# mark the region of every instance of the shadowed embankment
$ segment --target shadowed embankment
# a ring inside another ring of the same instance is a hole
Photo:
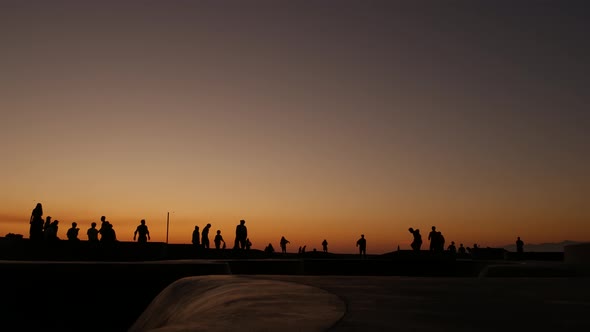
[[[197,263],[184,261],[144,262],[44,262],[0,261],[0,273],[2,280],[1,291],[4,309],[0,312],[0,321],[3,327],[11,331],[30,331],[34,330],[67,331],[126,331],[152,300],[169,284],[184,277],[200,275],[230,274],[227,264],[204,261]]]

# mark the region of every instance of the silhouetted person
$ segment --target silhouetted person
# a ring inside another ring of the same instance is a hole
[[[328,252],[328,243],[326,239],[324,239],[322,243],[323,251],[324,252]]]
[[[517,253],[522,254],[524,251],[524,243],[519,236],[518,238],[517,236],[516,245]]]
[[[465,254],[466,252],[466,250],[463,244],[461,243],[458,249],[458,253],[461,254]]]
[[[44,223],[43,218],[43,209],[41,203],[37,203],[35,207],[32,211],[30,219],[30,234],[29,236],[30,240],[35,241],[43,240],[43,227]]]
[[[450,245],[449,245],[447,249],[448,249],[448,250],[451,254],[455,254],[457,251],[454,241],[452,241]]]
[[[246,240],[246,250],[250,250],[252,245],[252,244],[249,239],[248,237]]]
[[[98,234],[98,229],[95,227],[97,226],[96,222],[93,222],[92,221],[91,226],[87,231],[88,241],[94,243],[98,242],[99,241]]]
[[[420,251],[422,243],[422,239],[419,229],[414,230],[414,229],[410,227],[409,230],[410,234],[411,232],[413,236],[413,241],[411,244],[412,249],[415,251]]]
[[[113,226],[110,222],[107,221],[107,222],[109,226],[107,230],[108,235],[111,242],[117,242],[116,233]]]
[[[225,242],[221,234],[221,231],[219,230],[216,231],[216,235],[214,238],[214,242],[216,249],[220,249],[221,248],[221,244],[223,241],[223,246],[225,249]]]
[[[364,257],[366,257],[366,239],[364,238],[364,234],[361,234],[361,237],[358,241],[357,239],[356,245],[359,249],[359,253],[361,258]]]
[[[45,222],[43,226],[43,231],[44,233],[46,229],[50,226],[52,221],[52,217],[51,216],[47,216]]]
[[[72,227],[69,229],[68,230],[66,234],[68,240],[71,241],[79,241],[78,235],[79,231],[79,228],[77,228],[77,224],[76,222],[72,222]]]
[[[100,242],[108,242],[108,236],[109,235],[104,233],[107,233],[108,223],[105,216],[101,216],[100,220],[101,222],[101,226],[99,230],[98,231],[101,237],[100,240]],[[106,239],[105,236],[106,235]]]
[[[285,236],[282,236],[280,241],[280,245],[282,252],[283,253],[287,253],[286,245],[291,242],[284,237]]]
[[[432,251],[433,251],[437,250],[439,245],[438,239],[438,234],[435,226],[432,226],[432,231],[429,233],[428,238],[428,239],[430,242],[429,250]]]
[[[103,220],[101,228],[99,231],[100,236],[101,234],[100,242],[107,243],[115,243],[116,241],[116,233],[114,229],[112,224],[109,221]]]
[[[248,237],[247,231],[247,227],[245,225],[245,220],[240,220],[240,224],[236,226],[236,235],[234,247],[235,249],[239,248],[240,249],[245,249],[246,247],[246,241]]]
[[[193,232],[192,235],[192,242],[194,246],[199,247],[200,245],[200,235],[199,228],[196,224]]]
[[[301,250],[301,252],[303,255],[306,251],[306,245],[304,245]]]
[[[266,247],[264,251],[265,251],[265,253],[269,254],[273,254],[275,250],[274,249],[271,243],[269,243],[267,247]]]
[[[58,232],[58,228],[59,220],[55,219],[57,220],[52,221],[51,223],[44,232],[45,238],[48,241],[52,241],[59,240],[58,235],[57,237]]]
[[[444,250],[445,239],[441,232],[437,230],[436,235],[436,242],[435,251],[439,252],[443,252]]]
[[[203,248],[208,249],[209,249],[210,245],[209,237],[208,236],[211,225],[209,222],[204,228],[202,231],[202,237],[201,241]]]
[[[138,243],[147,243],[148,240],[151,240],[149,231],[144,218],[140,221],[140,225],[138,225],[134,233],[133,241],[137,240],[135,239],[137,238]]]

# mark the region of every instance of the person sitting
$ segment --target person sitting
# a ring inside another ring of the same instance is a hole
[[[216,236],[214,237],[214,241],[216,249],[220,249],[221,248],[221,244],[223,241],[223,247],[225,250],[226,245],[224,240],[221,234],[221,231],[219,230],[216,231]]]
[[[68,230],[66,236],[67,234],[67,239],[70,241],[79,241],[78,237],[79,229],[78,227],[77,229],[77,224],[76,222],[72,222],[72,227],[69,229]]]
[[[96,228],[97,224],[96,222],[92,222],[91,225],[91,229],[90,227],[87,231],[88,241],[92,243],[95,243],[99,241],[98,235],[99,233],[98,229]]]

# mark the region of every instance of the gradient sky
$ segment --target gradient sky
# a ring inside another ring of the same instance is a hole
[[[45,214],[59,220],[62,239],[72,220],[78,222],[83,240],[89,224],[105,214],[114,226],[120,240],[131,240],[140,219],[146,219],[154,241],[166,241],[166,212],[170,212],[170,243],[189,243],[194,225],[212,224],[212,231],[220,229],[230,245],[238,221],[245,218],[254,248],[261,249],[271,241],[276,248],[282,234],[291,241],[290,250],[320,248],[322,239],[328,239],[330,252],[353,252],[360,233],[367,237],[368,253],[385,253],[398,247],[409,249],[408,227],[419,228],[425,236],[434,224],[449,242],[495,246],[513,243],[517,235],[527,243],[590,240],[590,82],[589,11],[579,2],[553,1],[168,1],[0,1],[0,234],[19,233],[28,238],[29,216],[37,201],[43,203]]]

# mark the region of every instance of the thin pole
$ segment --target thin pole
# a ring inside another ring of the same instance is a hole
[[[168,240],[169,228],[169,212],[167,212],[167,223],[166,238],[166,244],[168,244]]]

